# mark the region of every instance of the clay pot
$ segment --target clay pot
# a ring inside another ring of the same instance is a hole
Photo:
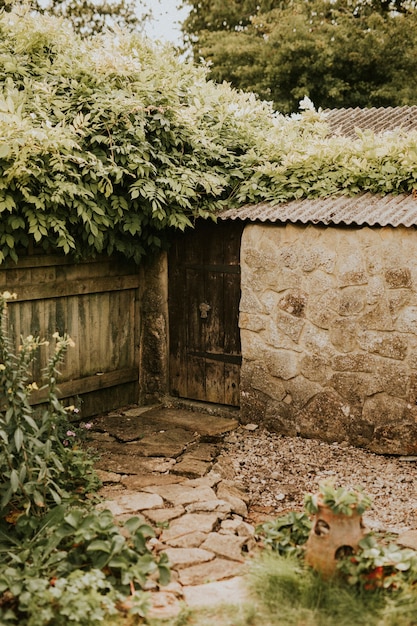
[[[326,506],[319,505],[319,512],[313,516],[313,526],[305,546],[305,562],[326,577],[330,577],[335,574],[338,559],[357,552],[359,541],[366,535],[361,516],[353,508],[351,516],[334,512]]]

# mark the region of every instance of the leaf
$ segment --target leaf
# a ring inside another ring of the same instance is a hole
[[[97,551],[104,552],[108,554],[110,554],[111,550],[111,545],[109,542],[102,540],[94,540],[87,546],[86,551],[89,552]]]
[[[15,493],[18,491],[19,487],[19,477],[17,471],[13,469],[10,474],[10,481],[12,492]]]
[[[23,443],[24,437],[22,429],[19,427],[15,430],[14,435],[14,439],[16,447],[16,450],[19,452],[21,448]]]

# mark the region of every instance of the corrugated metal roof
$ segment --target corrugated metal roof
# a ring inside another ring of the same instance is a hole
[[[323,112],[330,129],[331,134],[352,137],[356,135],[355,129],[370,130],[376,133],[380,133],[397,129],[401,129],[406,131],[417,130],[417,106],[404,106],[400,107],[347,108],[335,109],[327,109]]]
[[[269,222],[289,222],[306,224],[310,223],[327,225],[332,224],[394,226],[417,226],[417,199],[412,195],[391,195],[381,196],[368,193],[364,193],[353,197],[343,196],[313,199],[306,198],[278,204],[266,203],[266,202],[253,205],[245,205],[239,208],[226,210],[217,215],[220,220],[235,220]]]
[[[218,215],[221,220],[243,220],[267,222],[298,222],[304,224],[310,223],[327,225],[331,224],[395,226],[417,226],[417,199],[412,195],[390,195],[382,196],[369,193],[364,193],[352,197],[346,196],[334,196],[326,198],[312,199],[306,198],[279,204],[263,202],[255,205],[246,205],[240,208],[227,210]],[[405,106],[399,107],[326,109],[324,112],[331,134],[351,137],[356,135],[355,129],[368,130],[379,133],[401,129],[406,131],[417,130],[417,106]]]

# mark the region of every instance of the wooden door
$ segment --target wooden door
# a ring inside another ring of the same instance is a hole
[[[240,243],[243,224],[230,222],[211,223],[203,222],[194,228],[176,238],[169,255],[169,304],[170,326],[170,380],[171,394],[180,397],[235,406],[239,406],[239,386],[241,355],[240,336],[238,322],[240,291],[240,268],[239,261]]]

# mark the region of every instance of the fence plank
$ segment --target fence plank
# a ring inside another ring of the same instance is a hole
[[[108,401],[113,387],[115,398],[124,405],[136,403],[139,377],[139,352],[137,342],[139,308],[138,304],[140,280],[138,268],[132,263],[117,259],[101,258],[76,264],[65,258],[48,255],[38,256],[23,257],[17,264],[0,266],[0,284],[2,288],[17,294],[17,299],[9,302],[8,313],[11,338],[17,350],[20,342],[20,336],[37,335],[50,341],[49,348],[43,347],[39,352],[31,374],[38,385],[42,384],[43,371],[54,347],[53,332],[68,333],[75,342],[75,348],[70,348],[60,369],[59,386],[62,398],[86,397],[89,415],[94,414],[94,405],[101,407]],[[32,394],[32,401],[37,404],[44,395]]]

